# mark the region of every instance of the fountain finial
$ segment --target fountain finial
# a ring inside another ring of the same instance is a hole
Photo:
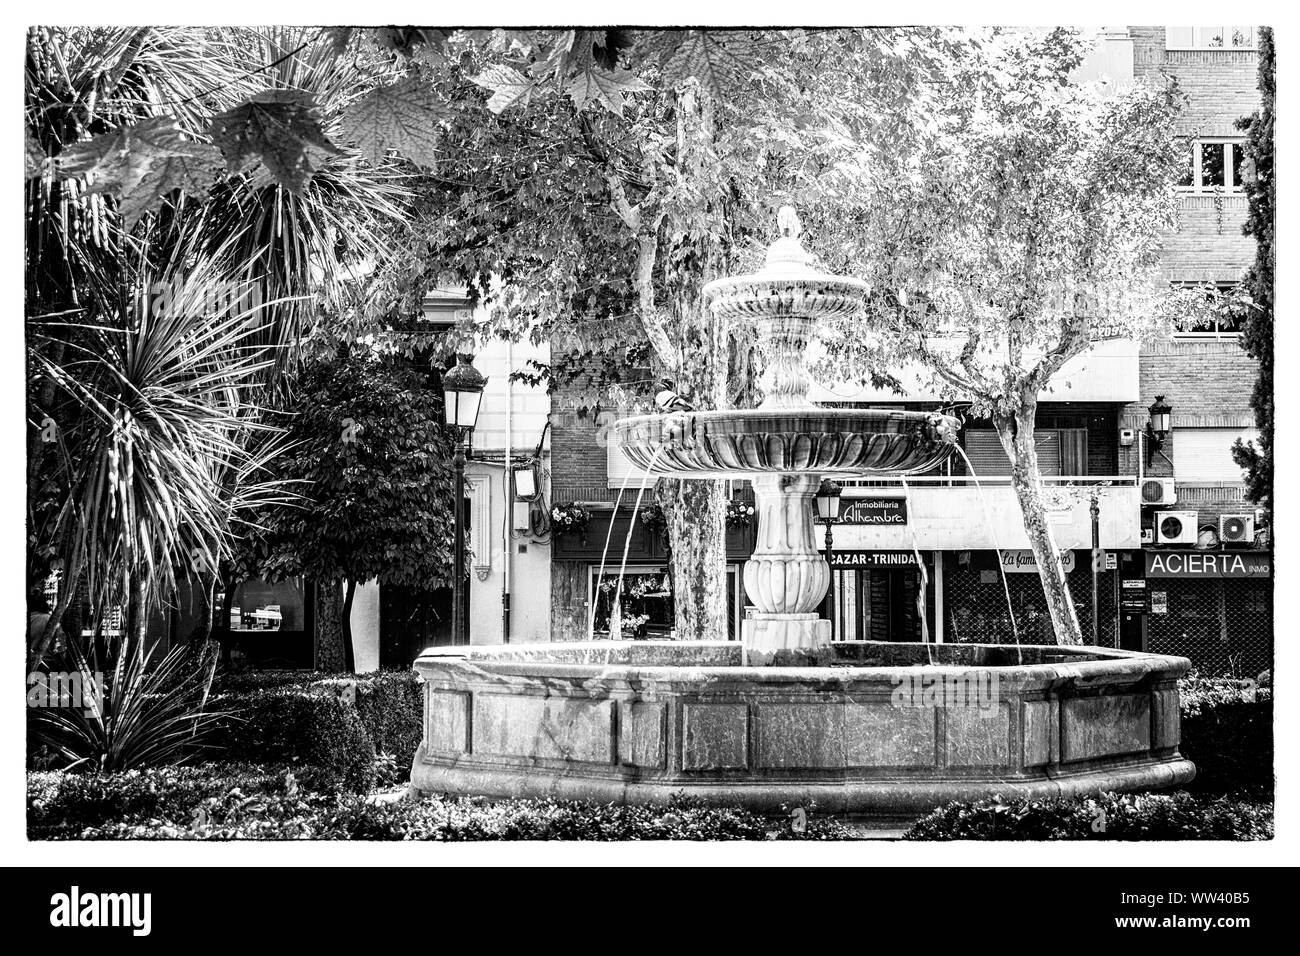
[[[797,238],[801,235],[802,225],[796,210],[790,205],[780,207],[777,218],[778,230],[782,237]]]
[[[811,257],[804,248],[799,238],[802,231],[802,224],[794,208],[790,206],[781,206],[778,212],[777,221],[779,235],[769,248],[765,262],[764,273],[805,274],[811,273]]]

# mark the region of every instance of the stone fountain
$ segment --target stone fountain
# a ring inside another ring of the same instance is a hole
[[[831,572],[815,543],[812,500],[824,476],[899,477],[927,471],[946,461],[956,440],[958,424],[952,417],[931,413],[822,408],[807,398],[812,382],[804,360],[821,321],[863,312],[869,289],[861,280],[819,273],[800,240],[800,223],[793,209],[784,207],[778,217],[780,235],[768,250],[764,268],[757,274],[721,279],[704,286],[705,303],[720,320],[752,325],[766,366],[759,383],[765,398],[756,409],[686,412],[634,417],[615,423],[615,436],[628,459],[652,473],[682,477],[748,477],[754,486],[758,527],[756,548],[743,573],[746,592],[758,611],[743,623],[743,645],[760,660],[784,648],[811,648],[830,641],[832,623],[816,614],[827,590]]]
[[[760,407],[640,416],[618,422],[615,435],[630,460],[658,475],[751,479],[758,504],[758,543],[744,570],[744,585],[760,614],[745,623],[742,641],[619,641],[428,648],[414,664],[424,683],[423,741],[412,764],[411,783],[418,791],[498,797],[554,797],[637,803],[664,802],[681,792],[714,804],[779,813],[816,804],[817,811],[905,819],[946,802],[999,794],[1035,798],[1181,785],[1196,771],[1180,753],[1178,678],[1191,666],[1186,659],[1100,648],[847,641],[829,643],[831,627],[814,612],[828,588],[829,569],[814,545],[811,500],[823,476],[901,476],[927,471],[947,459],[958,432],[955,420],[938,414],[819,407],[807,399],[810,383],[803,357],[820,320],[862,312],[869,289],[857,280],[819,274],[801,244],[797,216],[783,209],[779,233],[759,274],[714,281],[704,289],[709,308],[727,321],[752,323],[767,358]]]

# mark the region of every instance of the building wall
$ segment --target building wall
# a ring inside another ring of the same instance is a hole
[[[1148,406],[1161,394],[1173,407],[1173,432],[1149,464],[1138,461],[1139,444],[1120,449],[1121,472],[1175,478],[1178,502],[1160,509],[1198,511],[1200,525],[1216,524],[1219,514],[1254,511],[1243,499],[1244,486],[1240,481],[1180,482],[1172,464],[1181,428],[1233,428],[1245,433],[1255,424],[1249,400],[1257,374],[1257,365],[1241,348],[1236,335],[1219,338],[1177,336],[1144,345],[1139,360],[1140,399],[1124,408],[1120,425],[1140,429],[1148,421]],[[1166,50],[1166,27],[1130,27],[1134,51],[1134,77],[1139,81],[1158,83],[1163,70],[1174,77],[1187,99],[1181,127],[1188,136],[1243,136],[1235,122],[1259,108],[1257,50]],[[1248,206],[1244,194],[1180,196],[1179,226],[1167,237],[1162,260],[1165,276],[1172,281],[1238,281],[1253,262],[1256,242],[1242,233]]]

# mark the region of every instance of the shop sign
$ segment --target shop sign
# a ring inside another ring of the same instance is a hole
[[[1120,607],[1122,611],[1132,613],[1148,613],[1150,609],[1145,579],[1121,579]]]
[[[906,499],[901,497],[883,497],[849,498],[842,498],[841,523],[852,525],[907,525]]]
[[[1010,573],[1038,573],[1038,566],[1031,550],[1006,550],[1002,553],[1002,563],[1004,570]],[[1073,550],[1068,550],[1061,553],[1060,557],[1064,572],[1068,574],[1075,569],[1075,556]]]
[[[1144,553],[1145,573],[1148,578],[1183,578],[1190,577],[1213,578],[1267,578],[1271,571],[1271,554],[1254,552],[1149,551]]]
[[[848,551],[833,551],[830,564],[838,568],[916,568],[916,557],[912,551],[869,551],[847,550]]]

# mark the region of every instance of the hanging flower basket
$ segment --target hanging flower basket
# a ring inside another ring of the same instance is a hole
[[[732,500],[727,503],[725,519],[726,525],[731,528],[747,527],[753,522],[756,513],[753,505],[739,500]]]
[[[584,535],[591,518],[591,512],[577,502],[572,502],[567,504],[553,506],[551,510],[551,522],[554,536],[580,536]]]
[[[638,513],[638,519],[650,534],[666,539],[668,532],[668,524],[666,515],[662,507],[657,504],[651,504],[642,508]]]

